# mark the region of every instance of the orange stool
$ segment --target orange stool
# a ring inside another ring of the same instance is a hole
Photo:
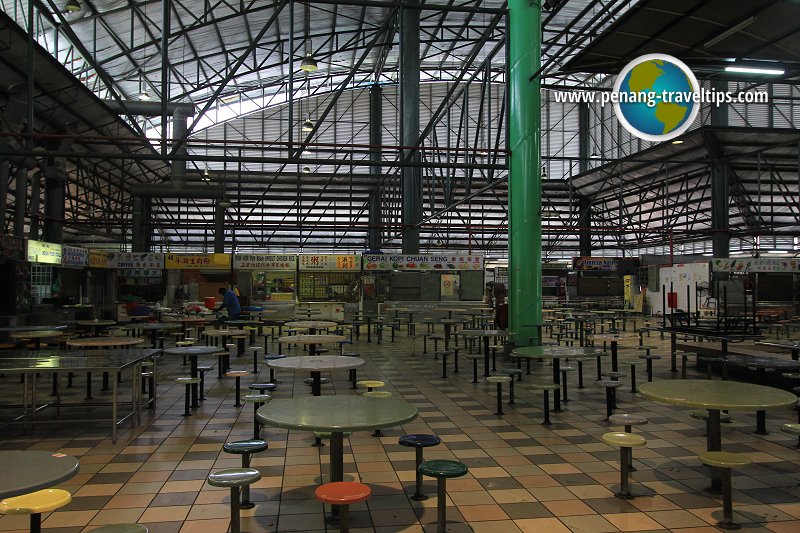
[[[339,525],[340,523],[340,532],[345,533],[349,532],[349,505],[359,503],[366,500],[371,495],[371,489],[367,485],[356,482],[331,482],[318,487],[315,491],[316,498],[324,503],[340,506]]]

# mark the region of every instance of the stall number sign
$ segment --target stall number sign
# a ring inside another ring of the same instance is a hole
[[[356,255],[300,255],[300,270],[305,271],[309,270],[320,271],[351,270],[358,270],[358,263]]]
[[[439,270],[443,271],[468,270],[481,270],[483,266],[483,256],[457,255],[365,255],[363,261],[365,270]]]
[[[233,260],[234,269],[243,270],[285,271],[292,271],[296,270],[297,262],[297,256],[293,255],[257,254],[235,254]]]
[[[59,244],[30,240],[28,242],[27,261],[32,262],[50,264],[61,264],[62,260],[62,245]]]
[[[87,249],[69,246],[63,246],[62,263],[65,266],[87,266],[89,252]]]
[[[165,258],[165,265],[167,269],[179,269],[183,268],[190,269],[194,268],[223,269],[229,269],[231,263],[229,254],[216,253],[212,254],[176,254],[168,253]]]
[[[125,269],[129,269],[133,268],[138,269],[160,269],[164,268],[164,254],[160,253],[139,253],[117,252],[108,252],[108,264],[110,268]]]

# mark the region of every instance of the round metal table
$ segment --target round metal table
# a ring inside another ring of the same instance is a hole
[[[162,352],[166,355],[183,356],[188,356],[190,360],[190,373],[191,377],[198,377],[198,364],[197,360],[198,356],[211,355],[215,355],[225,351],[225,350],[218,347],[210,346],[180,346],[182,347],[167,348]],[[192,406],[197,407],[199,399],[199,384],[191,384],[191,396]],[[221,375],[218,377],[221,379]]]
[[[75,457],[54,452],[33,450],[19,451],[0,451],[0,463],[3,473],[0,477],[0,499],[26,494],[54,486],[75,476],[79,470],[79,462]]]
[[[279,337],[277,342],[280,344],[300,344],[308,346],[309,351],[309,355],[316,355],[316,344],[330,344],[345,340],[347,339],[343,336],[339,335],[324,335],[326,334],[314,335],[308,334],[306,335],[294,335]]]
[[[321,372],[325,371],[344,370],[348,370],[360,367],[365,364],[365,360],[359,357],[330,356],[324,355],[309,355],[307,356],[297,356],[267,361],[268,367],[278,370],[285,370],[295,372],[308,371],[313,379],[312,388],[312,394],[315,396],[321,396]]]

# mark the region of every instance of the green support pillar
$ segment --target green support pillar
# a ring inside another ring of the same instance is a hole
[[[541,0],[509,0],[508,10],[510,104],[508,116],[510,160],[509,191],[509,329],[514,332],[516,345],[541,344],[534,325],[541,323],[542,314],[541,269],[541,157],[540,79],[529,80],[541,67]]]

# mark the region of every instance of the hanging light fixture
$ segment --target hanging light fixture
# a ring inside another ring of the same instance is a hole
[[[76,0],[68,0],[64,8],[65,12],[69,13],[73,13],[81,10],[82,8],[81,4]]]
[[[307,2],[305,8],[304,26],[306,42],[305,43],[305,55],[301,62],[300,67],[301,70],[308,73],[318,71],[318,65],[315,59],[313,58],[311,41],[310,36],[310,7]]]
[[[206,167],[203,173],[202,177],[202,181],[207,182],[208,182],[211,180],[208,168]]]
[[[310,167],[306,166],[305,165],[302,169],[302,172],[306,174],[312,173]]]
[[[147,90],[147,86],[144,82],[142,78],[140,78],[140,92],[139,99],[143,101],[147,101],[151,100],[151,96],[150,96],[148,91]]]
[[[301,130],[305,132],[309,132],[313,131],[314,125],[309,116],[303,123],[302,126]]]
[[[304,57],[301,62],[300,69],[305,72],[314,72],[318,70],[318,65],[316,61],[313,57],[310,51],[307,51]]]
[[[547,174],[545,165],[542,165],[541,172],[541,179],[548,179],[548,174]]]
[[[596,148],[593,148],[593,150],[590,156],[590,158],[594,159],[599,158],[599,154],[597,152]]]

